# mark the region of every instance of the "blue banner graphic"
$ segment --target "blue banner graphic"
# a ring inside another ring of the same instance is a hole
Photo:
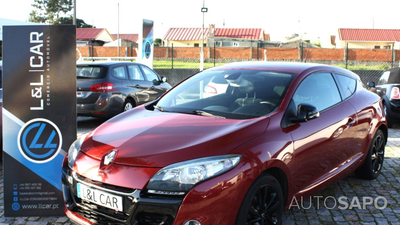
[[[5,216],[53,216],[64,215],[61,185],[61,165],[69,146],[76,138],[76,42],[76,26],[38,26],[3,26],[3,128],[4,204]]]

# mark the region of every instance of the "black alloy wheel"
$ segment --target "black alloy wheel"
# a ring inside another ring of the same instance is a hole
[[[369,180],[377,178],[383,166],[384,158],[384,154],[386,143],[386,139],[384,134],[382,130],[378,130],[375,135],[370,146],[368,154],[364,163],[361,168],[356,171],[355,173],[358,177]]]
[[[278,224],[282,224],[283,211],[284,207],[283,196],[282,190],[280,184],[272,175],[266,174],[257,179],[253,185],[250,188],[244,199],[240,209],[236,223],[238,225],[261,225]]]
[[[385,142],[383,133],[379,130],[382,134],[381,135],[377,135],[372,145],[371,161],[372,169],[372,173],[375,174],[379,173],[381,171],[383,164],[384,158]]]

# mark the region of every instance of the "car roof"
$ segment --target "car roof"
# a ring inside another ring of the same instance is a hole
[[[137,64],[143,65],[139,63],[130,62],[116,61],[85,61],[83,62],[77,62],[77,65],[80,66],[103,66],[120,65],[139,65]]]
[[[348,70],[334,66],[332,66],[321,64],[312,63],[290,62],[272,62],[259,61],[255,62],[242,62],[226,64],[215,68],[220,70],[223,69],[237,69],[268,70],[272,71],[292,73],[296,74],[309,73],[319,71],[329,71],[339,73],[343,73],[347,75],[351,76],[356,79],[360,79],[358,75]]]

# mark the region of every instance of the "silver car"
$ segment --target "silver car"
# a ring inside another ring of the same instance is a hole
[[[129,62],[106,62],[92,62],[78,63],[76,68],[77,82],[77,112],[78,116],[89,116],[109,118],[124,111],[131,109],[136,106],[154,100],[172,87],[167,83],[165,78],[161,78],[158,74],[148,67],[142,64]]]

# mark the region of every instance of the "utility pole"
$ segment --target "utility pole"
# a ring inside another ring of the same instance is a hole
[[[203,71],[204,67],[204,15],[208,10],[209,9],[205,7],[205,0],[203,0],[203,7],[201,9],[202,14],[203,12],[202,29],[201,31],[202,33],[201,50],[200,53],[200,71]]]
[[[76,20],[76,0],[74,0],[74,5],[73,20],[73,25],[77,25]]]
[[[120,57],[120,36],[119,25],[120,27],[119,22],[119,1],[118,4],[118,27],[117,25],[118,29],[117,35],[118,49],[118,57]]]

